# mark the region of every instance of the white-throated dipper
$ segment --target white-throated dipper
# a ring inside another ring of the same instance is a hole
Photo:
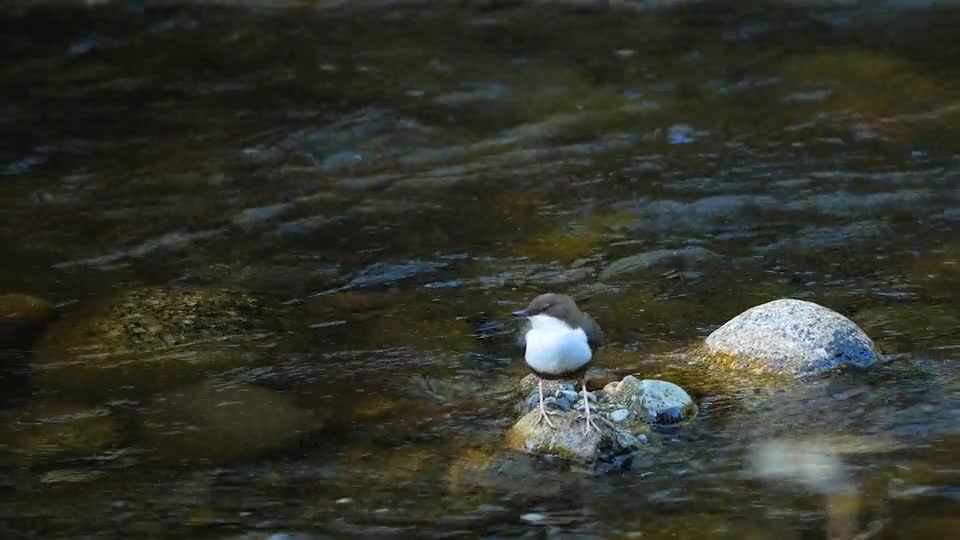
[[[528,318],[531,326],[524,336],[525,361],[535,375],[539,376],[539,402],[540,416],[537,423],[545,422],[552,427],[556,427],[550,420],[544,402],[543,379],[571,379],[583,377],[583,394],[585,417],[585,433],[592,429],[599,429],[590,416],[589,398],[586,385],[586,370],[593,356],[593,350],[602,342],[602,333],[594,321],[579,309],[571,297],[563,294],[547,293],[535,297],[525,310],[513,312],[514,316]]]

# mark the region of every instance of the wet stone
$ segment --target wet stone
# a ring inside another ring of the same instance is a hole
[[[340,290],[362,289],[388,285],[401,281],[435,274],[439,270],[447,267],[448,263],[427,261],[408,261],[401,263],[376,263],[365,268],[354,275],[347,284],[343,286]]]
[[[780,374],[797,377],[819,374],[841,366],[866,367],[878,361],[878,351],[872,340],[852,321],[838,313],[815,303],[793,299],[781,299],[754,307],[732,319],[707,337],[701,354],[708,364],[751,372]]]
[[[121,442],[121,425],[106,408],[96,408],[77,403],[43,400],[0,412],[0,461],[25,465],[45,465],[75,458],[89,458],[102,451],[116,448]]]
[[[624,405],[629,414],[626,419],[628,424],[633,422],[660,423],[661,418],[674,418],[679,415],[680,421],[687,421],[693,418],[698,412],[697,406],[692,399],[681,387],[667,381],[651,379],[639,379],[629,374],[620,381],[608,384],[604,389],[611,400]],[[679,423],[672,421],[668,423]]]
[[[297,407],[288,395],[249,384],[236,384],[220,387],[209,384],[200,384],[176,390],[157,396],[144,416],[142,430],[150,455],[164,462],[217,464],[233,462],[285,449],[323,428],[327,415]]]
[[[272,359],[264,348],[255,345],[276,337],[282,326],[278,311],[264,306],[258,298],[238,291],[161,287],[127,289],[80,307],[53,325],[38,343],[32,366],[35,383],[45,390],[83,398],[98,398],[131,394],[141,395],[218,371],[268,362]]]
[[[601,274],[601,279],[607,279],[644,270],[683,270],[691,265],[701,264],[719,258],[717,254],[707,249],[697,246],[690,246],[679,249],[667,249],[655,250],[619,259],[611,263]]]
[[[540,422],[539,396],[535,383],[536,378],[527,376],[519,386],[529,392],[520,411],[522,416],[506,434],[506,447],[531,454],[556,456],[608,468],[614,462],[626,467],[629,463],[625,456],[640,449],[646,443],[651,424],[668,417],[672,424],[678,415],[682,421],[689,421],[697,412],[697,406],[685,391],[670,382],[653,380],[640,380],[632,376],[610,383],[602,390],[590,393],[590,412],[599,429],[585,430],[583,394],[572,389],[573,383],[568,381],[545,381],[545,405],[553,414],[550,418],[556,428]]]

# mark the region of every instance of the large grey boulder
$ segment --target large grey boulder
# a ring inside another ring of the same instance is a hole
[[[842,366],[868,367],[878,360],[878,351],[872,340],[853,322],[839,313],[814,303],[795,299],[779,299],[752,308],[735,317],[707,337],[704,346],[705,357],[711,364],[763,373],[770,373],[799,377],[818,374]]]

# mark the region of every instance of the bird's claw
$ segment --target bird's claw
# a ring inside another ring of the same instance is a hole
[[[537,425],[545,422],[549,426],[556,429],[556,425],[550,421],[550,416],[554,415],[554,413],[549,413],[542,403],[540,409],[540,414],[537,421]]]
[[[583,434],[589,434],[590,430],[593,429],[599,433],[602,431],[600,427],[596,422],[593,417],[594,416],[579,415],[577,420],[584,420]]]

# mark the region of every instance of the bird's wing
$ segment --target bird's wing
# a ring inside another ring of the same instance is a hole
[[[515,344],[521,349],[525,350],[526,346],[526,336],[532,325],[528,319],[524,317],[523,323],[519,325],[519,329],[516,335]]]
[[[596,322],[589,315],[585,313],[581,327],[587,336],[588,344],[593,348],[597,348],[603,346],[606,342],[606,338],[602,330]]]

